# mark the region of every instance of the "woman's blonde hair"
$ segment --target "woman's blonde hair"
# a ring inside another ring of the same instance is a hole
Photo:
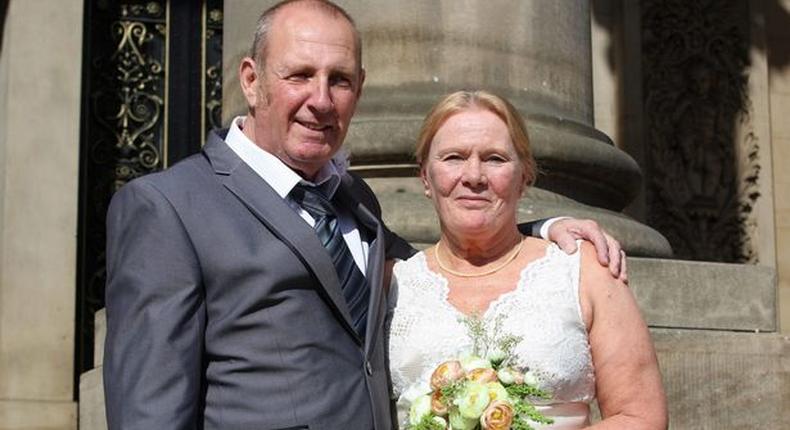
[[[537,167],[531,151],[529,139],[524,119],[514,106],[504,98],[495,95],[486,91],[458,91],[450,94],[441,99],[431,110],[424,120],[417,142],[415,153],[416,160],[421,166],[427,157],[436,134],[443,124],[452,116],[461,112],[474,109],[480,109],[490,111],[499,117],[507,126],[512,142],[525,171],[526,185],[532,185],[536,179]]]

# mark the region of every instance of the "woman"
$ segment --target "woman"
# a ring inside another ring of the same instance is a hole
[[[547,241],[521,236],[517,228],[518,201],[537,176],[523,119],[509,102],[484,91],[454,93],[441,100],[432,110],[423,124],[416,152],[426,196],[432,200],[440,219],[441,239],[434,246],[395,266],[395,280],[391,292],[394,305],[390,327],[390,363],[396,396],[419,384],[438,364],[457,351],[471,347],[465,317],[474,316],[489,326],[497,323],[499,331],[521,338],[512,353],[516,365],[533,371],[541,388],[552,396],[540,410],[555,421],[549,428],[575,429],[589,425],[589,403],[597,397],[603,420],[592,427],[618,429],[665,428],[667,424],[665,396],[651,339],[630,290],[597,261],[592,245],[582,242],[579,252],[569,256]],[[399,403],[399,418],[403,424],[407,412]]]

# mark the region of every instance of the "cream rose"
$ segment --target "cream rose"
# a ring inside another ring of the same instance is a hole
[[[509,400],[509,396],[506,390],[503,385],[498,382],[488,382],[486,386],[489,396],[489,400],[492,402],[498,400]]]
[[[425,415],[430,415],[431,411],[431,398],[427,395],[423,395],[415,399],[410,408],[409,415],[409,421],[412,426],[416,426],[422,419]]]
[[[520,384],[524,382],[524,375],[518,370],[511,367],[507,367],[501,369],[497,371],[497,375],[500,382],[505,385]]]
[[[460,396],[454,400],[455,405],[458,406],[458,409],[463,416],[470,419],[475,419],[481,415],[489,403],[489,395],[487,387],[483,384],[471,381],[467,382],[463,391]]]
[[[460,363],[465,371],[470,371],[474,369],[481,368],[492,368],[490,361],[480,357],[471,355],[466,357],[461,358]]]
[[[449,414],[449,422],[451,430],[474,430],[479,420],[467,418],[460,413],[456,408]]]

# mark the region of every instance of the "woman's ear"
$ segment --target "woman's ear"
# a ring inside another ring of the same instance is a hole
[[[428,179],[427,178],[427,174],[426,169],[424,165],[420,166],[420,178],[423,184],[424,188],[424,193],[427,198],[431,198],[432,196]]]
[[[523,198],[529,188],[529,180],[528,178],[529,176],[526,169],[522,169],[522,174],[521,187],[520,194]]]

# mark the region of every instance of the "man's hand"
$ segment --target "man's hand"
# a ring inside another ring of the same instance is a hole
[[[628,282],[625,254],[618,241],[604,231],[595,221],[566,218],[553,222],[548,231],[548,239],[557,243],[559,247],[569,254],[577,251],[576,240],[581,239],[591,242],[595,247],[598,261],[603,265],[608,267],[613,276],[626,283]]]

